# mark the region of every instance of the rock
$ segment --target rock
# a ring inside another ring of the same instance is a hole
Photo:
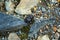
[[[13,12],[14,10],[15,4],[11,1],[5,1],[5,6],[7,11],[9,12]]]
[[[59,32],[60,32],[60,28],[56,30],[58,31]]]
[[[42,38],[42,40],[50,40],[48,36],[49,35],[44,35]]]
[[[49,35],[45,35],[43,36],[39,36],[37,40],[50,40],[48,36]]]
[[[16,33],[10,33],[8,39],[9,40],[20,40],[20,39]]]
[[[17,7],[15,11],[16,13],[21,14],[31,14],[31,10],[30,9],[35,6],[37,5],[38,1],[39,0],[21,0],[21,1]]]
[[[37,39],[37,40],[41,40],[41,36],[40,35]]]

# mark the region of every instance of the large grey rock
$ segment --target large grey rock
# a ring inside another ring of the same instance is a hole
[[[0,31],[8,31],[16,29],[14,30],[19,29],[20,29],[25,25],[27,24],[24,22],[24,21],[17,18],[11,15],[7,15],[7,14],[0,13]]]
[[[40,28],[42,28],[47,24],[53,25],[54,24],[56,19],[54,18],[50,18],[48,19],[44,20],[46,19],[42,20],[40,18],[39,22],[37,19],[35,22],[31,27],[30,29],[29,36],[30,37],[34,36],[32,35],[38,32]]]

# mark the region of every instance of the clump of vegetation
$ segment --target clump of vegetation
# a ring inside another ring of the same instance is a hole
[[[18,36],[22,39],[20,40],[28,38],[28,34],[30,29],[30,26],[24,26],[21,30],[22,33]]]

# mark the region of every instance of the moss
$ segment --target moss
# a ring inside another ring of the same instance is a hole
[[[28,33],[30,29],[30,26],[26,26],[22,28],[21,31],[25,33]]]
[[[29,36],[25,33],[24,33],[19,36],[21,40],[24,39],[25,39]]]
[[[28,38],[28,34],[30,29],[30,26],[24,26],[21,30],[22,34],[21,34],[18,36],[22,39],[20,40]]]

